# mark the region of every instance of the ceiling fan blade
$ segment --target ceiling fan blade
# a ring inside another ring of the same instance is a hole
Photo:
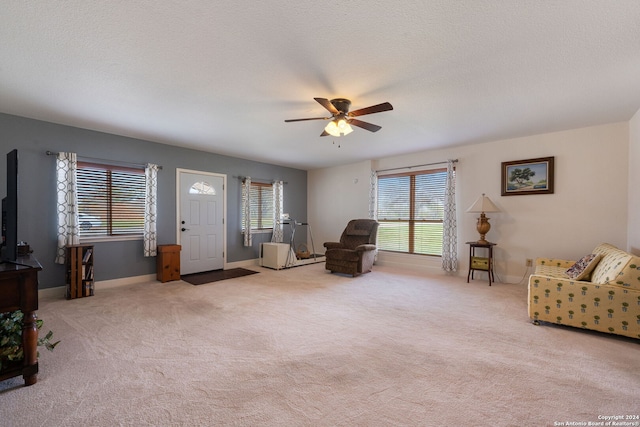
[[[350,117],[354,117],[363,115],[376,113],[386,111],[393,110],[393,106],[388,102],[383,103],[368,107],[349,112],[348,115]]]
[[[356,119],[351,119],[348,121],[351,125],[359,127],[372,132],[376,132],[381,129],[381,126],[380,126],[366,122]]]
[[[288,122],[309,121],[312,120],[327,120],[332,119],[332,117],[324,118],[326,117],[322,117],[320,118],[311,118],[293,119],[286,119],[283,121]]]
[[[335,107],[328,99],[322,98],[314,98],[314,100],[315,100],[319,103],[326,109],[334,115],[340,114],[339,113],[339,112]]]
[[[321,137],[325,136],[329,136],[330,134],[325,131],[323,131],[320,135]]]

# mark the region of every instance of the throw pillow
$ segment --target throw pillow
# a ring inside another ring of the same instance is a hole
[[[600,260],[602,256],[599,254],[590,254],[583,257],[579,260],[566,271],[566,273],[571,279],[578,280],[582,280],[587,278],[596,266]]]

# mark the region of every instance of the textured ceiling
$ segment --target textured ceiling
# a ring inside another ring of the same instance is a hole
[[[635,0],[481,1],[430,0],[274,1],[149,0],[91,1],[3,0],[0,15],[0,112],[293,167],[311,169],[454,145],[463,145],[631,119],[640,106],[640,2]],[[313,98],[351,98],[352,110],[387,101],[394,105],[393,111],[360,117],[383,128],[375,134],[359,128],[345,138],[320,137],[325,121],[284,123],[284,119],[329,115]]]

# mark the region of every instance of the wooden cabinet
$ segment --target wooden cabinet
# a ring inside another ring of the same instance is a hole
[[[180,280],[180,257],[181,245],[169,244],[167,245],[158,245],[157,250],[158,251],[157,258],[157,280],[163,282],[176,280]]]
[[[31,385],[36,383],[38,370],[37,346],[38,334],[36,321],[37,317],[36,312],[38,308],[38,273],[42,268],[36,259],[31,256],[18,257],[17,263],[0,263],[0,312],[9,312],[20,310],[24,313],[22,330],[24,358],[21,363],[6,368],[0,371],[0,381],[17,376],[22,375],[24,379],[25,385]]]
[[[93,267],[94,255],[94,245],[71,245],[66,247],[66,281],[67,285],[66,294],[66,299],[72,299],[94,295],[94,271]]]

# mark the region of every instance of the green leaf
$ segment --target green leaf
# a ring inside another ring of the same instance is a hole
[[[0,313],[0,370],[7,366],[7,362],[13,362],[23,360],[24,356],[22,345],[22,323],[24,316],[20,310],[13,312]],[[47,350],[52,351],[60,342],[51,343],[50,341],[53,336],[53,332],[49,331],[45,336],[37,340],[37,346],[44,346]],[[43,325],[44,321],[40,319],[36,319],[36,326],[39,330]]]

